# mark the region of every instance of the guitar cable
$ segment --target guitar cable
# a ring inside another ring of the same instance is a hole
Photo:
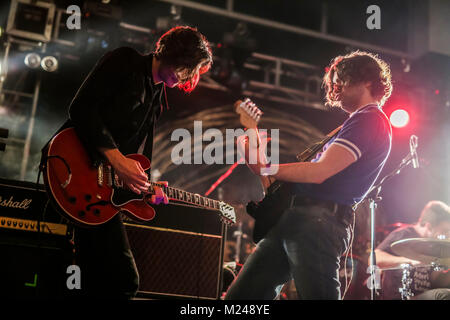
[[[54,158],[58,159],[62,161],[66,168],[68,173],[68,177],[66,181],[61,185],[62,188],[66,188],[68,184],[69,184],[71,180],[72,174],[70,167],[65,159],[60,156],[56,155],[51,155],[53,156],[47,156],[44,158],[46,163],[47,163],[49,159]],[[40,168],[40,172],[42,169],[43,168]]]
[[[35,274],[35,283],[36,284],[35,296],[39,298],[39,294],[40,286],[37,282],[37,275],[40,275],[41,273],[42,250],[41,241],[41,222],[44,218],[44,212],[41,212],[37,214],[37,246],[38,250],[37,267],[37,274]],[[37,178],[37,179],[35,184],[36,188],[35,190],[37,194],[40,190],[39,189],[39,184],[40,176],[42,172],[42,168],[43,167],[39,166]]]
[[[356,216],[355,211],[352,210],[353,220],[352,224],[348,227],[350,227],[350,234],[351,232],[349,246],[346,251],[345,254],[344,266],[345,282],[346,283],[344,292],[342,296],[341,300],[344,300],[346,294],[350,286],[353,279],[353,274],[354,264],[352,250],[353,250],[354,232],[356,220]],[[347,260],[350,253],[351,269],[350,279],[348,282],[347,275]]]
[[[41,234],[43,231],[41,228],[41,222],[45,222],[45,219],[50,201],[50,198],[48,198],[44,207],[44,210],[37,215],[37,237],[38,257],[37,261],[38,265],[38,275],[42,274],[41,273],[42,267],[41,261],[42,263],[42,247],[41,240],[42,242]],[[38,167],[38,171],[37,178],[35,184],[36,188],[35,191],[38,192],[40,191],[39,187],[39,183],[42,172],[43,173],[44,169],[47,165],[48,159],[52,158],[56,158],[61,160],[64,164],[69,174],[69,177],[63,185],[64,189],[70,182],[72,176],[70,167],[64,158],[56,155],[54,156],[43,156],[40,164]],[[38,284],[36,287],[35,295],[39,298],[40,285]],[[52,230],[47,226],[49,225],[44,224],[47,228],[48,233],[52,235]],[[73,245],[73,232],[72,235],[72,239],[68,241]]]

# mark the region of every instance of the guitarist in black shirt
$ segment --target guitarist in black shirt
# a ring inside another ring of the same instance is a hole
[[[95,66],[84,81],[71,103],[69,110],[69,119],[59,131],[69,127],[73,127],[91,157],[94,164],[107,159],[126,188],[138,194],[146,191],[149,187],[149,177],[138,161],[125,157],[128,153],[141,153],[151,160],[154,125],[166,104],[165,87],[178,87],[187,92],[192,91],[197,85],[200,75],[208,70],[212,62],[212,54],[207,39],[195,28],[178,26],[168,31],[158,40],[155,51],[144,56],[131,48],[121,47],[105,54]],[[83,297],[110,298],[131,298],[137,293],[139,280],[136,267],[120,215],[116,215],[113,219],[98,227],[92,228],[75,228],[76,263],[81,267],[81,293]],[[156,189],[152,199],[154,203],[167,202],[167,197],[160,188]]]
[[[350,115],[337,134],[332,137],[310,162],[303,162],[271,165],[269,179],[290,183],[290,206],[278,214],[275,223],[258,243],[255,251],[249,256],[238,277],[227,292],[226,299],[274,299],[286,282],[293,278],[300,299],[341,299],[340,286],[338,273],[340,258],[350,245],[352,217],[351,206],[362,200],[377,178],[389,155],[391,146],[391,128],[389,122],[381,108],[392,92],[391,76],[389,66],[379,58],[369,53],[357,51],[345,56],[335,57],[324,77],[327,105],[339,107]],[[264,155],[265,141],[254,146],[243,139],[241,141],[249,168],[257,175],[263,175],[267,170],[268,165]],[[275,209],[276,203],[266,204],[272,199],[270,193],[266,197],[269,201],[262,201],[256,216],[256,222],[265,215],[270,213],[267,208]],[[256,164],[248,164],[251,152],[256,152],[259,156]]]

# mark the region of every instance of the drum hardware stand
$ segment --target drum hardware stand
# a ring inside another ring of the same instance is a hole
[[[413,163],[414,159],[414,154],[410,152],[407,156],[403,158],[401,162],[395,170],[383,177],[379,183],[371,187],[371,188],[366,195],[366,199],[369,201],[371,222],[371,235],[370,258],[370,264],[368,270],[370,276],[368,284],[371,291],[371,300],[375,300],[377,293],[377,289],[380,289],[379,276],[379,269],[376,264],[375,245],[375,212],[377,207],[377,203],[381,201],[380,193],[382,188],[383,183],[390,178],[400,173],[402,169]]]

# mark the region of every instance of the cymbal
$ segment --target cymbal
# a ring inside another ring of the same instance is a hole
[[[431,238],[411,238],[397,241],[391,244],[391,247],[394,253],[398,255],[425,263],[437,262],[450,259],[450,240],[446,239],[442,240]]]
[[[399,265],[397,266],[382,268],[380,268],[378,269],[384,272],[385,271],[393,271],[402,270],[404,269],[403,265]],[[417,269],[418,268],[427,268],[432,266],[432,264],[420,264],[412,266]]]

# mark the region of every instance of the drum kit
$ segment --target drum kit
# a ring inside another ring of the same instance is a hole
[[[407,264],[396,267],[379,269],[382,277],[380,291],[376,299],[390,300],[397,299],[410,300],[422,292],[430,289],[429,277],[432,271],[450,268],[450,239],[442,236],[437,238],[413,238],[396,241],[390,246],[396,255],[422,262],[418,265],[411,265]],[[365,300],[370,299],[367,283],[367,253],[366,230],[363,224],[366,219],[365,211],[362,207],[360,211],[359,236],[353,244],[353,254],[345,260],[342,256],[339,277],[344,288],[346,279],[352,279],[344,299],[357,300]],[[236,224],[236,229],[231,229],[230,236],[226,243],[224,255],[222,292],[225,293],[231,284],[236,278],[246,259],[255,248],[249,236],[252,225],[248,223]],[[401,223],[380,226],[376,229],[378,244],[392,231],[408,225]],[[284,286],[281,299],[296,299],[296,290],[292,281]]]
[[[430,276],[433,271],[443,270],[450,267],[450,239],[446,239],[442,237],[437,239],[431,238],[413,238],[400,240],[390,244],[393,251],[396,255],[422,262],[418,265],[403,264],[399,267],[380,269],[386,275],[393,271],[397,277],[391,277],[391,281],[383,281],[382,287],[383,295],[383,299],[396,299],[395,293],[400,295],[401,300],[410,300],[415,296],[427,290],[431,289],[431,278]],[[399,289],[394,293],[389,291],[389,287]],[[394,283],[392,278],[397,279]]]

